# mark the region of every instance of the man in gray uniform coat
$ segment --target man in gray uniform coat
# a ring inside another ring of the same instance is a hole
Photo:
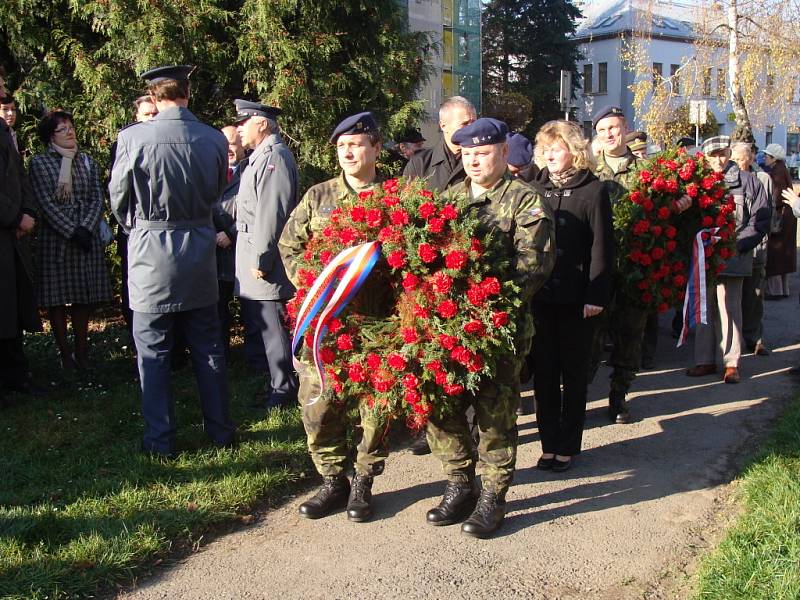
[[[295,404],[297,397],[297,378],[293,369],[289,335],[286,322],[285,302],[293,296],[295,289],[286,274],[278,249],[278,241],[288,217],[298,202],[298,172],[293,156],[279,134],[276,119],[279,109],[243,100],[236,100],[239,133],[243,145],[253,150],[248,165],[241,178],[237,200],[236,294],[240,299],[245,330],[260,332],[263,339],[271,381],[263,408],[269,408]]]
[[[188,344],[198,385],[206,433],[217,446],[232,444],[235,428],[230,419],[226,368],[217,311],[216,234],[212,219],[212,206],[219,198],[227,182],[227,141],[220,131],[200,122],[188,109],[190,67],[162,67],[143,74],[159,113],[154,119],[120,132],[109,186],[112,211],[122,226],[129,230],[128,255],[128,276],[130,307],[133,312],[133,336],[137,348],[145,429],[142,447],[144,451],[168,456],[174,453],[176,426],[170,383],[170,354],[177,334],[182,332]]]

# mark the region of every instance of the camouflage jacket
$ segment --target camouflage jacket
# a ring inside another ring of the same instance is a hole
[[[598,164],[595,170],[595,175],[602,181],[606,182],[607,187],[612,205],[624,196],[636,182],[636,171],[641,165],[639,159],[631,153],[629,148],[625,156],[626,160],[621,169],[615,173],[611,166],[606,162],[604,153],[599,157]]]
[[[462,184],[451,187],[448,193],[466,196],[467,205],[477,212],[484,234],[491,234],[495,242],[500,244],[503,254],[510,258],[514,281],[520,288],[523,307],[548,279],[555,263],[555,233],[552,209],[543,202],[538,192],[506,172],[494,188],[476,198],[472,198],[470,178],[466,178]]]

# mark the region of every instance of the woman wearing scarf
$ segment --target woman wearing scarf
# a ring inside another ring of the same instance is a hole
[[[103,200],[97,163],[79,150],[72,115],[61,111],[46,113],[39,124],[38,133],[47,147],[45,152],[34,157],[30,169],[30,178],[42,216],[37,243],[38,289],[39,306],[48,309],[51,328],[59,348],[63,369],[88,368],[88,323],[92,305],[111,301],[111,289],[102,244],[98,232],[103,209]],[[67,335],[67,306],[71,316],[75,348],[70,347]]]
[[[555,221],[557,257],[551,276],[533,299],[535,334],[532,347],[537,420],[542,446],[542,455],[537,464],[538,469],[564,471],[570,468],[572,457],[580,453],[586,406],[591,344],[596,319],[610,300],[614,242],[610,201],[606,187],[593,173],[595,161],[588,142],[575,122],[551,121],[542,126],[536,137],[536,156],[546,164],[533,184],[553,210]]]

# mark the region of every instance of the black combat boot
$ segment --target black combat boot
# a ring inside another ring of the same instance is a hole
[[[625,397],[625,393],[620,391],[612,390],[609,397],[609,417],[612,423],[621,424],[627,424],[631,422],[631,417]]]
[[[451,525],[466,518],[474,508],[477,500],[477,494],[473,482],[448,481],[443,498],[438,506],[428,511],[426,519],[429,524],[436,526],[442,526]]]
[[[371,503],[372,495],[371,490],[373,482],[373,477],[355,473],[352,480],[351,488],[347,505],[347,513],[349,521],[362,522],[369,520],[372,515],[372,510]]]
[[[324,477],[323,483],[318,489],[315,495],[307,501],[301,504],[299,508],[299,512],[301,516],[311,519],[318,519],[326,516],[334,510],[345,506],[348,496],[350,490],[350,486],[347,478],[341,475]]]
[[[462,533],[476,538],[483,539],[490,537],[501,525],[504,519],[505,513],[505,501],[498,496],[495,492],[487,490],[482,490],[476,508],[467,520],[462,524],[461,529]]]

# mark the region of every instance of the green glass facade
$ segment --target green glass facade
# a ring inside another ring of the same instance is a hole
[[[442,0],[442,23],[443,27],[441,56],[442,60],[442,98],[459,94],[469,99],[476,107],[480,114],[481,108],[481,0]]]

